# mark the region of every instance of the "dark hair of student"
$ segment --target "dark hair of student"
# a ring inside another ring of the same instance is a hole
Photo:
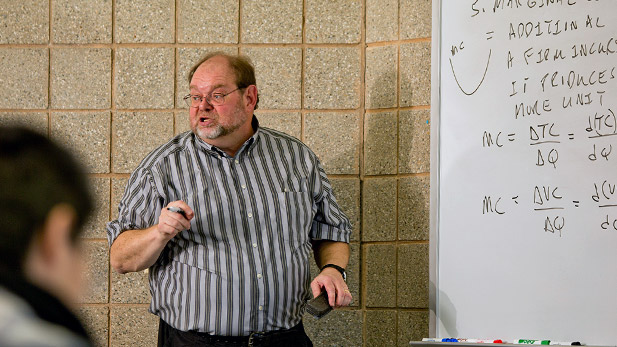
[[[92,211],[93,205],[86,176],[78,163],[69,152],[40,134],[22,127],[0,127],[0,264],[5,270],[23,272],[24,261],[31,241],[36,237],[53,207],[63,203],[67,204],[75,210],[77,219],[71,233],[71,240],[76,241],[86,220]]]

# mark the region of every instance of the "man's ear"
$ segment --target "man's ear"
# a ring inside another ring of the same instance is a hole
[[[257,101],[257,97],[258,93],[257,88],[255,85],[249,85],[246,89],[245,94],[244,92],[245,100],[245,106],[248,107],[252,108],[254,111]]]
[[[52,208],[47,217],[43,227],[35,242],[39,243],[37,247],[40,253],[41,259],[46,263],[51,265],[55,262],[58,254],[66,246],[70,238],[70,234],[75,222],[76,214],[73,208],[66,204],[58,204]]]
[[[66,204],[59,204],[51,209],[47,216],[46,221],[32,241],[25,262],[24,273],[31,282],[62,300],[65,304],[70,305],[75,302],[81,293],[81,272],[79,268],[82,262],[75,256],[77,248],[71,238],[71,233],[76,221],[76,212],[72,207]]]

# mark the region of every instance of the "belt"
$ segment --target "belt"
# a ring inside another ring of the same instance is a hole
[[[256,346],[260,345],[265,346],[277,342],[286,338],[292,338],[295,336],[304,336],[304,330],[302,322],[293,327],[288,329],[284,329],[265,332],[253,332],[247,336],[231,336],[213,335],[205,333],[193,332],[202,340],[208,344],[223,344],[241,346]]]

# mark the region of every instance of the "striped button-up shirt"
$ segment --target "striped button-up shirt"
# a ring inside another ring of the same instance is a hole
[[[156,224],[162,208],[172,201],[183,200],[196,212],[189,229],[181,232],[169,242],[149,272],[150,287],[152,296],[150,310],[176,329],[201,331],[216,335],[244,336],[256,331],[269,331],[292,327],[300,322],[304,303],[310,296],[309,258],[311,253],[311,238],[348,242],[351,228],[349,220],[340,209],[333,195],[331,186],[316,156],[300,141],[283,133],[260,127],[254,117],[255,133],[232,158],[189,132],[181,134],[149,154],[132,174],[120,204],[118,219],[106,224],[110,246],[124,230],[144,229]]]

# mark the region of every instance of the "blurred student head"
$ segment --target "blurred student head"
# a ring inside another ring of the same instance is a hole
[[[59,298],[66,304],[71,304],[79,297],[81,289],[81,259],[79,241],[82,226],[93,209],[93,205],[86,177],[70,153],[40,134],[24,128],[0,126],[0,271],[22,277]]]

